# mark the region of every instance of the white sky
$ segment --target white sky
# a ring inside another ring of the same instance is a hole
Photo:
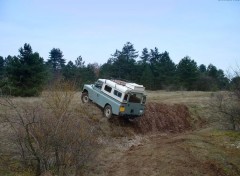
[[[105,63],[110,56],[117,49],[121,50],[124,44],[129,41],[134,44],[135,49],[141,54],[143,48],[146,47],[149,49],[158,48],[160,52],[168,51],[172,60],[177,64],[184,56],[188,55],[198,63],[207,65],[211,63],[224,71],[240,63],[240,0],[120,0],[17,0],[0,0],[0,56],[6,57],[9,55],[18,55],[18,49],[26,43],[31,44],[33,51],[39,52],[42,57],[47,61],[49,55],[49,51],[54,47],[62,50],[65,59],[74,61],[80,54],[87,63],[97,62],[101,64]]]

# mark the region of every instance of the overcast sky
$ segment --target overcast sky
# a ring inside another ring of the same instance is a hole
[[[198,63],[207,65],[211,63],[225,71],[231,67],[235,67],[236,63],[240,64],[240,0],[14,0],[13,0],[0,0],[0,56],[6,57],[8,55],[18,55],[18,49],[26,43],[31,44],[33,51],[39,52],[42,57],[47,61],[49,55],[49,51],[53,48],[61,48],[65,59],[74,61],[80,54],[87,63],[96,62],[102,64],[114,53],[116,49],[121,50],[124,44],[129,41],[134,44],[135,49],[141,54],[143,48],[146,47],[149,49],[158,48],[160,52],[168,51],[172,60],[177,64],[184,56],[188,55]]]

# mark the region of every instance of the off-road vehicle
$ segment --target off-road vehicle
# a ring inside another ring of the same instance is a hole
[[[112,118],[112,115],[123,116],[129,118],[133,118],[138,117],[143,115],[146,101],[145,88],[144,86],[135,83],[131,83],[119,80],[98,79],[94,84],[86,84],[84,85],[81,98],[83,103],[87,103],[91,101],[95,103],[102,108],[103,108],[104,116],[108,118]]]

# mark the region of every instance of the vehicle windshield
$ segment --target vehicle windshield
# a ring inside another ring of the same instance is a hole
[[[141,103],[141,102],[143,95],[144,94],[136,93],[131,93],[129,98],[129,102],[132,103]]]
[[[102,82],[98,80],[97,83],[96,81],[94,86],[99,89],[102,89],[103,82]]]

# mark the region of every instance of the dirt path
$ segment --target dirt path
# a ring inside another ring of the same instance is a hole
[[[239,175],[240,171],[237,165],[240,164],[240,162],[237,156],[239,156],[239,150],[237,155],[234,157],[233,151],[227,152],[225,148],[215,142],[211,142],[212,138],[206,138],[202,132],[186,132],[188,133],[176,134],[160,134],[143,138],[140,142],[135,145],[133,145],[126,150],[108,149],[109,154],[102,158],[101,167],[101,173],[90,174],[97,175],[120,176],[151,176],[169,176],[204,175],[214,176],[235,175]]]
[[[143,144],[136,146],[132,146],[129,150],[125,152],[121,158],[114,162],[110,168],[108,175],[113,176],[120,175],[118,176],[127,175],[133,175],[131,176],[143,175],[195,175],[196,173],[200,175],[205,175],[207,172],[211,175],[216,175],[213,173],[209,173],[209,171],[203,170],[202,171],[202,167],[192,154],[188,151],[181,145],[185,141],[179,136],[171,138],[167,136],[152,136]]]
[[[218,130],[210,124],[206,124],[204,119],[208,119],[213,114],[205,112],[209,112],[204,108],[197,109],[194,105],[191,109],[194,113],[192,117],[188,107],[184,105],[171,105],[153,102],[147,104],[146,113],[147,115],[143,117],[136,123],[132,125],[121,123],[117,120],[110,123],[105,123],[112,127],[109,133],[112,137],[103,140],[103,149],[96,158],[97,162],[93,164],[86,175],[95,176],[145,176],[190,176],[194,175],[201,176],[240,176],[240,138],[238,133]],[[204,112],[200,118],[199,113],[201,110]],[[133,136],[129,135],[128,129],[130,127],[130,132]],[[118,129],[121,132],[118,135]]]

